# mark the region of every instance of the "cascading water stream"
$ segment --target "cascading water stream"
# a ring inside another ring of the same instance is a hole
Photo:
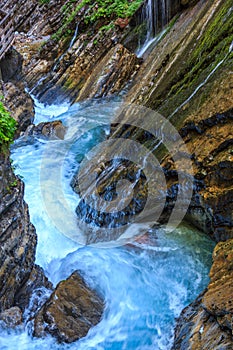
[[[171,1],[169,0],[148,0],[144,6],[142,10],[142,15],[141,22],[146,24],[146,35],[143,45],[140,44],[138,49],[136,53],[138,57],[142,57],[143,55],[152,44],[156,44],[161,38],[165,33],[167,29],[165,28],[168,23],[170,19],[170,15]]]
[[[69,228],[78,231],[75,219],[75,209],[79,199],[70,186],[70,182],[80,161],[87,152],[108,134],[109,130],[105,127],[97,133],[94,127],[108,124],[113,116],[114,107],[102,101],[91,106],[87,104],[75,105],[67,110],[67,105],[51,106],[50,113],[54,116],[50,117],[47,108],[36,102],[36,122],[59,119],[67,126],[65,140],[54,140],[48,141],[39,137],[33,140],[18,139],[11,153],[17,173],[23,176],[25,184],[25,198],[29,205],[31,219],[37,230],[38,240],[36,262],[43,267],[47,275],[55,286],[61,280],[66,278],[77,268],[92,287],[101,292],[105,300],[105,310],[101,322],[89,331],[86,337],[70,345],[57,344],[50,336],[43,339],[34,339],[28,334],[28,330],[21,327],[11,331],[3,329],[0,334],[0,349],[7,350],[17,348],[21,350],[50,349],[108,350],[167,350],[171,347],[175,320],[181,310],[199,294],[207,286],[213,244],[209,239],[190,227],[183,225],[170,234],[162,228],[153,230],[131,245],[115,247],[106,249],[83,245],[64,236],[49,215],[43,202],[43,198],[40,188],[47,185],[41,182],[40,171],[45,147],[51,144],[51,159],[46,160],[52,165],[54,161],[54,151],[64,160],[64,155],[61,150],[64,144],[70,145],[63,166],[61,181],[65,198],[74,214],[74,221],[69,222]],[[64,227],[68,225],[62,203],[56,207],[56,216],[64,220]],[[56,193],[59,183],[49,183],[49,191]],[[58,116],[59,112],[65,113]]]
[[[58,67],[63,58],[66,54],[73,46],[77,38],[78,34],[79,26],[79,22],[77,22],[74,34],[71,40],[68,48],[56,61],[53,67],[52,71],[56,71],[56,70]]]
[[[170,116],[168,116],[168,120],[169,120],[189,102],[198,92],[209,80],[212,76],[219,68],[228,58],[231,53],[232,53],[233,49],[233,40],[231,43],[228,51],[222,60],[218,62],[218,63],[211,71],[207,76],[204,81],[200,83],[189,97],[180,105],[174,110]]]

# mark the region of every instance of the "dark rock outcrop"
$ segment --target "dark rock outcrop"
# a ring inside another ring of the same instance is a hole
[[[14,304],[20,308],[24,313],[27,309],[27,319],[32,317],[38,309],[46,301],[43,296],[47,297],[52,293],[53,287],[51,283],[45,275],[43,270],[39,265],[34,265],[34,266],[27,280],[16,294],[15,297]],[[32,304],[30,302],[33,295]]]
[[[17,121],[17,128],[16,137],[20,135],[21,132],[26,130],[28,126],[32,124],[34,119],[34,104],[32,99],[29,95],[25,90],[25,87],[23,83],[19,81],[9,81],[2,84],[2,88],[0,90],[4,98],[4,104],[5,106],[11,114],[13,118]]]
[[[0,85],[0,93],[4,99],[4,106],[8,109],[12,116],[17,122],[17,129],[16,136],[20,136],[19,135],[21,131],[25,131],[28,126],[33,122],[34,116],[34,104],[32,99],[28,93],[26,92],[24,83],[22,81],[22,57],[16,50],[12,49],[7,54],[0,62],[0,68],[2,75],[2,79]]]
[[[37,238],[34,226],[30,223],[28,207],[23,198],[24,192],[24,186],[20,179],[19,179],[13,174],[9,160],[6,156],[0,155],[0,235],[0,283],[1,287],[0,296],[0,312],[10,308],[15,305],[15,297],[16,295],[29,277],[34,265],[35,257],[35,253]]]
[[[74,272],[67,280],[60,282],[51,296],[38,313],[35,318],[34,325],[34,336],[38,337],[42,337],[49,333],[56,337],[58,341],[70,343],[86,335],[90,328],[96,325],[100,320],[103,312],[104,304],[100,297],[90,290],[78,273]]]

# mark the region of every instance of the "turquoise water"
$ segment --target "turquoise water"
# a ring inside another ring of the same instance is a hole
[[[110,131],[106,126],[112,117],[114,110],[103,103],[93,104],[90,112],[89,104],[76,105],[69,109],[67,105],[47,107],[37,103],[36,114],[36,122],[61,119],[68,128],[65,139],[48,141],[44,139],[18,140],[12,150],[12,156],[17,173],[23,177],[25,184],[25,198],[29,206],[31,220],[37,229],[38,239],[36,262],[44,268],[46,274],[55,285],[61,280],[67,278],[73,271],[78,269],[89,285],[103,295],[106,305],[101,322],[89,331],[86,337],[70,345],[57,344],[50,336],[44,339],[33,339],[30,335],[30,325],[11,331],[2,330],[0,334],[0,349],[51,349],[146,350],[168,350],[172,344],[175,321],[183,308],[193,300],[205,288],[209,281],[208,274],[210,268],[213,243],[206,236],[195,229],[183,224],[170,233],[163,226],[159,229],[149,229],[146,234],[139,230],[140,238],[125,245],[111,246],[105,249],[97,246],[88,246],[82,243],[83,233],[77,226],[75,211],[79,198],[71,189],[70,183],[79,162],[85,154],[97,141],[105,138]],[[54,153],[59,162],[63,159],[63,166],[61,174],[62,194],[61,201],[57,196],[55,204],[52,194],[49,198],[49,203],[44,203],[43,187],[56,194],[59,185],[58,181],[47,183],[41,172],[46,148],[46,158],[49,154],[48,145],[51,150],[51,158],[47,160],[53,170]],[[70,239],[72,231],[79,235],[79,239],[74,241]],[[68,233],[61,232],[57,219]],[[70,146],[69,140],[73,140],[74,132],[77,141]],[[69,208],[69,212],[64,209],[64,198]],[[48,207],[55,208],[52,214]],[[68,143],[68,150],[63,146]],[[96,126],[100,127],[96,134]]]

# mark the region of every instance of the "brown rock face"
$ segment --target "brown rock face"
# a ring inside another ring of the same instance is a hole
[[[22,82],[14,81],[9,81],[3,84],[2,92],[4,97],[4,104],[11,114],[12,116],[18,123],[17,128],[16,136],[20,136],[19,135],[21,131],[25,131],[28,126],[33,122],[34,118],[34,107],[33,100],[25,90],[24,84]]]
[[[200,295],[195,301],[183,310],[177,322],[175,333],[175,341],[171,350],[211,350],[209,349],[218,350],[232,350],[232,337],[230,333],[222,330],[219,325],[215,318],[204,310],[201,304],[203,295]]]
[[[32,317],[38,309],[44,302],[53,289],[53,287],[51,283],[44,274],[43,268],[35,264],[30,274],[28,279],[20,289],[15,296],[15,305],[19,307],[23,312],[27,309],[27,319]],[[34,295],[33,301],[34,302],[30,303],[31,296]]]
[[[129,20],[127,18],[123,19],[122,18],[118,18],[115,22],[115,25],[119,26],[122,30],[123,29],[129,24]]]
[[[78,102],[87,98],[97,98],[111,95],[120,91],[126,84],[134,75],[139,68],[139,60],[135,54],[130,52],[120,44],[118,44],[110,50],[103,60],[98,63],[90,76],[87,80],[80,93],[77,99]]]
[[[232,176],[233,172],[232,141],[232,130],[233,110],[231,109],[223,113],[218,113],[208,118],[197,121],[193,120],[187,122],[180,132],[187,144],[193,159],[193,166],[195,177],[202,186],[200,193],[202,198],[201,203],[193,203],[190,208],[188,218],[196,225],[212,236],[215,241],[226,240],[233,237],[233,180]],[[209,224],[203,221],[209,220]]]
[[[56,337],[58,341],[70,343],[86,335],[90,328],[97,324],[100,321],[104,305],[103,301],[92,291],[87,286],[77,272],[74,272],[67,280],[60,282],[48,301],[44,305],[35,317],[34,326],[34,335],[38,337],[44,336],[49,333]]]
[[[233,268],[233,239],[224,242],[220,242],[216,247],[214,251],[213,256],[214,261],[210,273],[210,278],[211,280],[209,284],[208,289],[204,296],[202,301],[204,309],[215,318],[222,329],[229,330],[232,335],[233,335]]]
[[[36,242],[37,244],[37,239],[34,227],[30,222],[29,218],[28,205],[23,201],[24,190],[24,186],[22,182],[13,175],[9,160],[4,156],[0,154],[0,240],[0,283],[1,287],[0,294],[0,312],[14,306],[15,296],[25,282],[28,278],[34,265]]]
[[[175,341],[172,350],[207,350],[212,349],[231,350],[233,342],[233,307],[232,303],[233,287],[232,283],[233,279],[233,268],[232,264],[233,258],[233,239],[219,243],[216,247],[213,254],[213,263],[210,274],[211,280],[207,291],[200,296],[196,301],[183,310],[177,324],[175,335]]]

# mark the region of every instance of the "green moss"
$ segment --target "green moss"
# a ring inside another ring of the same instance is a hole
[[[41,4],[45,4],[50,2],[50,0],[39,0],[40,5]]]
[[[195,109],[193,103],[182,105],[196,90],[195,96],[198,97],[198,103],[204,103],[207,96],[206,89],[207,84],[201,85],[204,82],[210,81],[220,72],[223,67],[229,67],[232,63],[233,54],[229,52],[229,48],[233,40],[233,14],[232,1],[228,0],[223,4],[221,3],[205,29],[201,34],[197,32],[194,38],[184,50],[181,60],[176,60],[173,64],[173,68],[167,72],[163,79],[163,83],[154,91],[152,85],[147,94],[151,96],[146,103],[148,107],[155,109],[166,117],[171,116],[178,107],[182,106],[176,114],[171,119],[174,124],[179,127],[190,112],[190,108]],[[215,71],[220,62],[222,62],[219,68]],[[161,71],[163,74],[164,69],[162,64]],[[173,60],[173,55],[169,60]]]
[[[0,151],[1,153],[5,153],[9,147],[10,144],[13,140],[14,135],[16,128],[16,123],[15,121],[6,110],[2,102],[0,102]]]
[[[171,87],[170,95],[174,94],[178,95],[183,90],[187,90],[191,86],[195,86],[204,70],[209,71],[213,70],[218,63],[225,57],[228,52],[230,45],[233,40],[233,19],[231,7],[231,0],[228,0],[224,5],[222,9],[221,8],[212,22],[211,22],[202,38],[193,51],[186,64],[185,72],[181,72],[181,74],[178,78],[178,82]]]
[[[114,28],[114,23],[112,22],[107,25],[102,26],[99,30],[99,31],[103,32],[107,32],[109,30]]]

